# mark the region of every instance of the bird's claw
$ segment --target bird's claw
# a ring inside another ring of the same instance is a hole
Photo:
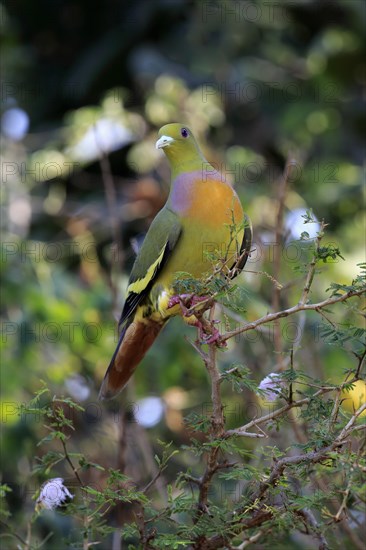
[[[176,305],[181,304],[181,296],[177,295],[175,295],[171,297],[168,302],[167,309],[170,309]]]
[[[217,347],[221,348],[225,348],[227,347],[227,343],[225,340],[221,340],[221,335],[218,329],[214,328],[211,335],[207,335],[204,339],[205,344],[210,344],[215,343]]]
[[[167,310],[179,304],[181,307],[183,314],[183,316],[187,317],[192,315],[191,309],[198,304],[209,299],[205,296],[199,296],[192,294],[181,294],[179,295],[175,295],[170,298],[168,303]]]
[[[217,347],[226,349],[227,345],[226,341],[221,341],[221,335],[218,329],[209,324],[203,323],[199,320],[197,320],[196,325],[199,331],[199,338],[203,344],[210,344],[215,343]],[[212,323],[217,323],[220,321],[212,321]]]
[[[204,344],[211,344],[215,343],[217,347],[222,348],[228,347],[226,341],[222,341],[220,332],[214,325],[219,323],[221,321],[215,320],[209,322],[202,317],[202,312],[198,311],[192,310],[197,304],[208,301],[211,298],[207,296],[200,296],[193,294],[181,294],[172,296],[169,300],[167,308],[169,309],[179,304],[180,306],[184,317],[199,316],[194,323],[191,323],[198,328],[200,341]]]

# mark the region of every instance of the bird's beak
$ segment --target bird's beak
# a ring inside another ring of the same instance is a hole
[[[174,140],[172,137],[163,135],[157,140],[156,145],[156,149],[158,149],[166,147],[170,145]]]

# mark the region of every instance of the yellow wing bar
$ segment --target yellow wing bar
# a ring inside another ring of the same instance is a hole
[[[146,288],[153,278],[163,258],[166,247],[168,243],[165,243],[157,259],[148,269],[145,276],[131,283],[128,287],[127,291],[127,295],[132,292],[132,293],[139,294]]]

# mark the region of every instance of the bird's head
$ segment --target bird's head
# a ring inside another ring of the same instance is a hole
[[[158,137],[156,144],[156,149],[162,149],[173,166],[191,161],[195,161],[199,160],[201,162],[204,158],[194,137],[190,128],[183,124],[177,123],[171,123],[164,126],[159,130]]]

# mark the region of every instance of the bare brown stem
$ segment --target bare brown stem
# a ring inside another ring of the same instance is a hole
[[[280,276],[282,255],[281,250],[281,245],[283,237],[283,229],[284,213],[286,194],[288,183],[288,177],[290,169],[290,162],[288,160],[281,178],[278,193],[278,209],[276,219],[275,234],[274,257],[273,277],[277,282]],[[282,367],[282,340],[280,319],[276,319],[274,323],[274,347],[276,354],[277,365],[280,370]],[[272,301],[272,305],[273,311],[278,311],[280,308],[281,286],[275,285],[273,290]]]
[[[311,400],[323,394],[334,390],[335,388],[329,387],[331,388],[322,388],[311,397],[302,399],[298,401],[292,402],[261,417],[256,419],[254,419],[243,426],[235,429],[229,430],[226,433],[227,436],[249,436],[253,437],[252,433],[247,431],[251,428],[257,427],[262,424],[275,419],[290,410],[297,407],[301,407],[306,404],[310,403]],[[256,437],[264,437],[257,434],[256,433]]]
[[[94,127],[94,133],[96,142],[101,154],[99,162],[101,170],[101,174],[104,187],[107,204],[110,216],[110,220],[112,236],[115,244],[115,249],[112,254],[112,262],[119,267],[119,259],[122,248],[119,227],[119,218],[117,208],[117,195],[109,159],[104,149],[96,127]],[[115,308],[117,304],[117,289],[111,276],[109,282],[113,298],[113,304]]]
[[[84,487],[85,486],[80,477],[78,472],[73,463],[68,453],[65,441],[62,439],[61,438],[61,443],[63,447],[65,459],[66,459],[79,483],[81,487]]]
[[[366,349],[365,349],[362,355],[357,357],[359,361],[355,377],[358,378],[359,378],[360,373],[363,365],[365,361],[366,353]]]
[[[321,532],[319,532],[319,526],[314,515],[310,509],[306,509],[296,511],[297,515],[301,516],[306,526],[310,528],[310,531],[314,533],[315,537],[319,540],[319,550],[327,550],[329,547],[327,540]]]
[[[324,230],[326,226],[325,222],[323,220],[315,242],[315,251],[312,259],[310,264],[302,294],[299,303],[302,305],[306,303],[311,287],[314,278],[318,256],[320,244],[322,239],[324,235]]]
[[[211,417],[210,440],[213,441],[223,436],[224,432],[224,420],[223,407],[221,399],[220,384],[220,374],[216,362],[216,345],[213,343],[209,345],[209,349],[207,354],[201,355],[211,381],[211,397],[213,408]],[[212,478],[220,466],[217,459],[220,450],[219,446],[212,446],[208,453],[206,468],[204,473],[200,481],[198,501],[198,508],[199,514],[203,513],[207,511],[208,497],[209,486]],[[214,310],[214,306],[211,307],[209,319],[211,323],[213,322]],[[199,516],[196,517],[197,521]]]

